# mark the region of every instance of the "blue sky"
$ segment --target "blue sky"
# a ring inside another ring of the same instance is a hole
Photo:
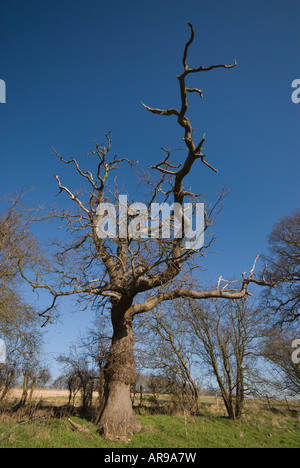
[[[219,170],[217,175],[201,164],[195,166],[187,182],[197,193],[206,192],[208,200],[213,201],[216,190],[226,185],[230,192],[225,202],[223,213],[215,223],[214,232],[218,240],[213,250],[220,252],[207,258],[205,280],[215,283],[217,276],[232,277],[250,269],[257,254],[266,250],[266,238],[275,222],[299,206],[299,143],[300,105],[291,102],[292,80],[300,78],[300,62],[299,1],[191,0],[113,1],[85,0],[12,0],[0,0],[0,79],[6,80],[7,104],[0,104],[0,120],[1,196],[28,187],[31,191],[29,197],[31,203],[56,203],[57,186],[53,174],[59,174],[64,183],[75,189],[80,181],[53,157],[51,144],[65,157],[81,157],[92,148],[92,138],[102,143],[105,132],[112,130],[113,151],[139,162],[146,167],[161,160],[161,146],[174,150],[182,147],[182,133],[174,118],[154,116],[142,108],[141,101],[152,107],[178,107],[179,99],[177,75],[181,73],[183,48],[189,36],[188,21],[192,21],[195,31],[195,40],[190,50],[189,64],[194,67],[237,61],[237,67],[230,70],[219,69],[191,77],[189,85],[203,89],[204,99],[192,94],[188,115],[199,139],[206,133],[205,151],[208,161]],[[72,314],[72,305],[66,301],[62,307],[61,322],[49,329],[47,349],[49,357],[60,351],[91,321],[92,313]],[[41,239],[47,239],[47,228],[40,228]],[[124,172],[121,177],[131,183],[130,174]],[[173,158],[184,154],[177,150]]]

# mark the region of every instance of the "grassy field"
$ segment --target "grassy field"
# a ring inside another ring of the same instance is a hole
[[[50,401],[56,405],[65,403],[66,395],[53,395],[49,394],[42,405],[31,412],[27,410],[22,413],[10,413],[4,410],[0,415],[0,448],[128,448],[278,448],[300,448],[300,407],[288,408],[285,402],[271,409],[263,402],[249,402],[242,420],[237,422],[233,422],[228,420],[221,405],[217,406],[213,404],[213,399],[203,399],[198,416],[186,418],[180,415],[172,416],[164,414],[149,414],[148,408],[137,409],[137,417],[144,428],[141,432],[130,437],[111,440],[106,439],[98,435],[97,426],[90,421],[76,416],[70,416],[73,422],[80,425],[84,432],[80,432],[73,427],[68,420],[69,416],[62,414],[59,418],[49,405]]]

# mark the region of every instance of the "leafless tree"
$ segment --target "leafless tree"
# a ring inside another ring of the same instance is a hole
[[[23,205],[24,194],[21,193],[11,198],[6,197],[4,201],[8,202],[8,208],[0,214],[0,283],[1,293],[14,288],[13,281],[19,277],[19,264],[26,265],[30,265],[31,261],[37,261],[37,257],[40,253],[38,242],[30,230],[31,224],[36,211],[29,208]]]
[[[190,344],[190,337],[187,332],[186,323],[181,309],[182,305],[180,301],[174,301],[171,303],[166,303],[161,307],[155,308],[152,312],[141,317],[137,323],[137,330],[141,329],[142,333],[137,333],[137,345],[139,349],[137,356],[138,365],[145,369],[151,369],[163,376],[164,388],[164,392],[172,395],[174,403],[178,409],[189,411],[193,415],[197,415],[199,406],[199,389],[192,370],[193,362],[192,350]]]
[[[292,347],[296,336],[299,336],[296,329],[282,329],[275,327],[270,329],[263,344],[261,353],[264,357],[271,365],[272,372],[271,372],[269,380],[269,386],[271,386],[280,394],[285,393],[294,397],[300,395],[300,365],[298,359],[293,359],[293,352],[296,350]]]
[[[39,318],[36,310],[32,310],[31,323],[26,316],[26,322],[21,325],[19,323],[17,338],[18,338],[19,346],[16,353],[14,353],[16,358],[16,364],[20,374],[22,375],[22,395],[16,409],[23,407],[27,403],[31,403],[34,390],[38,382],[40,373],[42,369],[41,361],[42,345],[42,336],[40,324],[38,320]]]
[[[94,373],[95,375],[94,390],[98,392],[99,402],[99,411],[95,418],[96,425],[98,423],[101,416],[101,411],[104,401],[104,371],[111,341],[111,332],[109,324],[107,322],[107,317],[101,315],[96,317],[92,325],[83,336],[81,336],[78,343],[85,360],[93,363]]]
[[[70,369],[66,376],[65,375],[65,380],[66,388],[67,388],[69,392],[68,401],[68,405],[73,405],[74,408],[75,404],[75,399],[80,390],[80,380],[74,371],[74,369]]]
[[[0,403],[3,402],[3,401],[15,383],[16,371],[15,364],[13,363],[0,363]]]
[[[92,399],[96,381],[99,377],[90,363],[85,360],[85,356],[78,353],[78,348],[73,345],[70,349],[69,355],[62,355],[56,360],[64,366],[67,377],[67,386],[69,390],[69,405],[73,398],[73,406],[76,393],[80,392],[81,398],[81,411],[82,415],[86,415],[89,410],[92,406]]]
[[[274,279],[278,284],[276,289],[269,290],[265,295],[264,301],[264,305],[268,310],[274,314],[274,319],[277,323],[292,322],[300,318],[299,304],[300,300],[300,210],[298,209],[290,215],[283,218],[275,225],[268,239],[269,243],[270,253],[265,259],[269,264],[268,275]]]
[[[229,418],[234,420],[241,417],[243,410],[246,391],[253,391],[254,385],[254,376],[256,372],[256,361],[259,356],[258,348],[265,333],[263,314],[259,309],[245,300],[222,303],[214,300],[210,300],[199,303],[190,302],[189,307],[182,308],[182,317],[188,325],[187,329],[193,344],[194,351],[198,356],[200,361],[206,365],[217,381]]]
[[[20,373],[24,375],[24,398],[22,398],[22,405],[26,403],[29,376],[33,382],[36,381],[37,375],[40,369],[40,362],[42,349],[43,335],[41,327],[41,322],[37,312],[34,308],[24,303],[16,291],[7,291],[2,297],[2,308],[0,312],[0,331],[1,335],[4,339],[6,347],[6,362],[0,366],[0,376],[2,391],[1,400],[5,396],[14,383]]]
[[[65,186],[57,174],[56,178],[60,193],[66,194],[74,204],[76,211],[63,210],[54,212],[53,216],[62,222],[71,238],[70,243],[57,243],[56,264],[52,263],[44,272],[37,268],[34,277],[22,272],[23,277],[27,279],[34,288],[43,288],[51,293],[53,300],[49,308],[43,313],[46,320],[50,319],[51,310],[56,307],[58,298],[75,294],[87,304],[109,307],[113,331],[112,341],[104,372],[105,382],[104,404],[99,424],[102,433],[131,433],[141,429],[133,413],[130,395],[130,386],[135,380],[135,367],[133,349],[133,320],[136,315],[150,311],[162,302],[180,297],[185,298],[203,299],[208,298],[237,299],[246,296],[249,283],[268,285],[264,277],[257,278],[254,273],[254,265],[248,276],[244,274],[239,284],[232,285],[219,279],[217,287],[210,290],[196,286],[190,279],[190,271],[198,266],[204,255],[205,247],[197,251],[185,248],[186,234],[183,226],[182,236],[145,242],[142,238],[144,233],[141,227],[139,239],[129,236],[103,239],[98,236],[97,227],[104,215],[96,211],[100,203],[110,201],[115,203],[120,189],[113,190],[112,172],[124,164],[132,166],[132,162],[127,158],[111,155],[111,137],[106,133],[106,145],[95,142],[95,148],[88,153],[88,158],[95,157],[96,164],[95,173],[83,170],[75,158],[66,159],[54,150],[61,162],[73,167],[87,185],[85,193],[76,192]],[[183,138],[187,156],[179,163],[172,162],[170,152],[165,149],[163,159],[151,167],[158,178],[147,178],[148,190],[147,206],[154,202],[166,201],[179,207],[177,215],[183,221],[184,202],[197,200],[196,194],[183,186],[195,163],[200,162],[206,170],[218,171],[207,161],[203,148],[205,137],[195,140],[192,124],[187,115],[189,94],[202,97],[202,90],[195,88],[189,88],[185,80],[191,76],[217,69],[232,69],[236,64],[229,65],[221,64],[191,68],[187,62],[188,51],[194,39],[194,29],[189,22],[190,37],[185,46],[182,60],[183,70],[178,79],[180,95],[180,108],[159,109],[143,105],[150,112],[157,115],[175,117],[184,134]],[[206,229],[211,221],[210,210],[206,209],[205,224]],[[52,275],[53,281],[44,279],[46,274]],[[134,213],[128,221],[133,222]],[[118,226],[122,225],[118,218]]]
[[[20,279],[19,267],[30,268],[32,262],[36,264],[43,259],[39,244],[30,229],[33,218],[37,212],[23,205],[24,195],[21,193],[10,199],[5,197],[9,207],[0,214],[0,334],[6,344],[6,361],[1,367],[0,371],[2,383],[2,392],[0,398],[3,399],[14,382],[19,372],[30,363],[37,362],[42,341],[41,322],[35,308],[24,302],[22,286]]]

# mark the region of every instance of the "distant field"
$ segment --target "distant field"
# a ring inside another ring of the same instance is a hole
[[[63,405],[67,403],[69,394],[68,390],[63,390],[43,388],[37,388],[33,393],[33,400],[37,401],[38,400],[47,401],[52,404]],[[278,408],[285,408],[293,410],[300,410],[300,400],[276,400],[270,399],[269,401],[267,399],[249,399],[246,400],[246,407],[256,407],[256,406],[268,408],[270,406]],[[222,397],[208,396],[200,396],[200,404],[204,405],[213,406],[220,409],[223,408]],[[9,400],[19,399],[22,394],[22,388],[13,388],[9,394]],[[150,406],[151,394],[143,394],[143,405]],[[170,395],[160,395],[157,400],[162,404],[170,399]],[[138,405],[140,401],[138,394],[137,393],[133,401]],[[78,394],[75,400],[75,404],[80,404],[80,394]],[[95,400],[99,395],[95,391],[94,396]]]
[[[36,389],[33,394],[34,399],[38,399],[43,398],[41,399],[54,398],[68,398],[68,394],[69,394],[68,390],[45,389]],[[22,394],[22,389],[20,388],[16,388],[12,389],[9,395],[10,398],[20,398]]]

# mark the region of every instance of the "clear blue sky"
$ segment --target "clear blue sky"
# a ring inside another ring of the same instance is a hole
[[[216,222],[214,231],[219,240],[213,249],[221,252],[208,258],[206,280],[215,282],[218,276],[232,277],[249,270],[256,255],[266,249],[266,238],[275,222],[299,206],[300,105],[291,102],[291,82],[300,77],[300,4],[298,0],[225,0],[159,0],[146,1],[52,0],[0,0],[0,79],[6,80],[7,102],[0,105],[1,196],[16,191],[25,186],[31,189],[30,202],[56,202],[57,184],[52,174],[57,173],[66,184],[76,187],[78,182],[51,154],[51,144],[66,157],[80,157],[92,147],[92,138],[103,141],[104,132],[111,130],[115,152],[141,162],[146,167],[161,160],[161,146],[174,149],[182,147],[182,133],[174,119],[152,115],[142,108],[140,100],[150,106],[164,108],[178,106],[179,100],[177,76],[182,70],[181,60],[184,45],[189,36],[187,21],[191,21],[196,33],[189,60],[191,66],[231,63],[236,59],[239,66],[231,70],[218,69],[192,77],[190,85],[203,89],[204,99],[191,95],[189,116],[199,139],[205,131],[207,160],[220,171],[217,175],[202,165],[195,166],[188,182],[196,192],[206,192],[208,200],[212,200],[216,190],[226,185],[230,191],[225,203],[223,214]],[[70,302],[66,302],[62,312],[62,323],[52,327],[48,334],[47,351],[51,354],[63,351],[65,344],[74,338],[78,331],[86,326],[92,315],[88,313],[72,315]],[[47,237],[47,229],[40,232],[43,238]]]

